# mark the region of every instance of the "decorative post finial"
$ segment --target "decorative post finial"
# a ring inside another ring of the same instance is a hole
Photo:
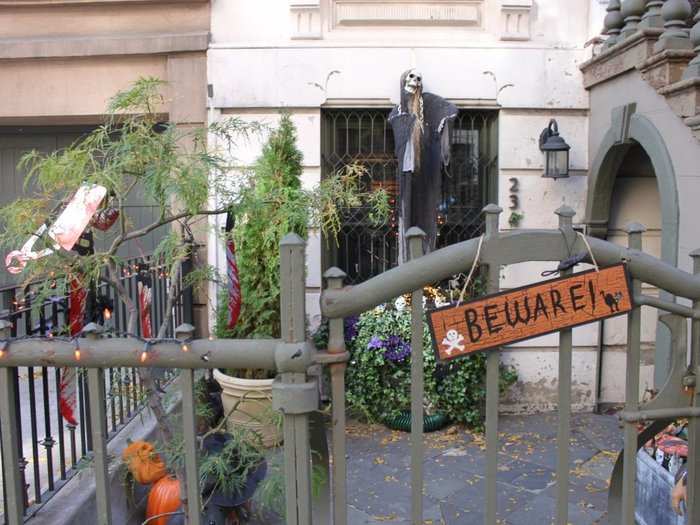
[[[624,25],[624,18],[621,13],[620,0],[610,0],[607,9],[607,14],[604,21],[605,33],[609,37],[605,42],[604,47],[608,48],[611,47],[620,41],[620,36],[621,30]]]
[[[628,235],[628,247],[632,249],[638,250],[642,250],[642,235],[646,230],[645,226],[639,223],[634,222],[629,224],[625,227],[625,230]]]
[[[642,29],[659,28],[663,28],[663,19],[661,15],[661,9],[664,3],[664,0],[646,0],[646,10],[638,27]]]
[[[485,215],[485,235],[488,237],[498,234],[499,228],[499,216],[503,210],[495,204],[491,203],[484,207],[482,211]]]
[[[690,4],[687,0],[666,0],[661,10],[661,13],[664,20],[664,32],[655,45],[653,51],[659,53],[668,49],[691,49],[692,47],[688,34],[686,21],[690,16],[692,12]]]
[[[693,19],[695,23],[690,31],[690,41],[695,53],[695,57],[691,61],[683,73],[682,79],[691,79],[700,77],[700,9]]]
[[[636,33],[639,29],[639,24],[645,11],[645,0],[623,0],[621,11],[625,24],[621,32],[622,39],[626,39]]]
[[[564,204],[556,210],[555,209],[555,213],[559,218],[559,229],[573,230],[573,217],[577,214],[569,205]]]

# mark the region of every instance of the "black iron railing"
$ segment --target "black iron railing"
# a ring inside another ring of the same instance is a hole
[[[75,418],[77,424],[70,424],[62,417],[59,397],[61,369],[41,366],[13,368],[17,413],[21,415],[16,422],[19,445],[20,469],[24,488],[25,517],[30,517],[44,504],[79,470],[81,462],[90,455],[93,448],[90,426],[90,400],[96,397],[88,394],[86,369],[77,369]],[[0,290],[0,296],[6,308],[0,315],[0,319],[12,322],[11,337],[44,335],[51,336],[66,335],[68,325],[68,296],[58,293],[47,298],[37,305],[37,288],[31,285],[24,287],[10,287]],[[136,368],[110,368],[105,371],[105,407],[109,437],[113,436],[136,415],[142,406],[143,390]],[[152,328],[154,336],[166,317],[168,290],[171,284],[168,269],[154,262],[148,256],[127,260],[119,266],[120,280],[140,311],[137,280],[138,268],[147,273],[152,285],[151,317]],[[106,298],[113,306],[104,320],[107,337],[120,337],[127,333],[127,307],[119,301],[113,288],[105,284],[100,286],[97,295]],[[176,288],[176,297],[165,337],[174,336],[174,327],[192,320],[192,294],[184,293],[181,278]],[[137,323],[137,336],[143,336],[141,324]],[[3,481],[3,509],[6,508],[4,480]],[[188,263],[184,263],[181,275],[185,274]]]

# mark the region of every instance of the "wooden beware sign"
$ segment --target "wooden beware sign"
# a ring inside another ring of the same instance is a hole
[[[598,271],[592,270],[531,285],[484,297],[456,306],[449,306],[433,310],[428,313],[428,320],[437,357],[443,361],[535,337],[629,312],[633,308],[626,267],[623,263]]]

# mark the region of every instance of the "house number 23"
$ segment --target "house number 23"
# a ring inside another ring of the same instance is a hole
[[[519,190],[519,179],[513,177],[508,180],[511,184],[510,189],[509,188],[510,193],[509,197],[511,204],[509,207],[510,210],[517,210],[519,207],[519,199],[517,194]]]

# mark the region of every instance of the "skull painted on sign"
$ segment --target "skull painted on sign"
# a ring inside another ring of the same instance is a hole
[[[405,73],[404,88],[404,92],[411,94],[420,93],[422,90],[422,74],[415,69],[411,69]]]

